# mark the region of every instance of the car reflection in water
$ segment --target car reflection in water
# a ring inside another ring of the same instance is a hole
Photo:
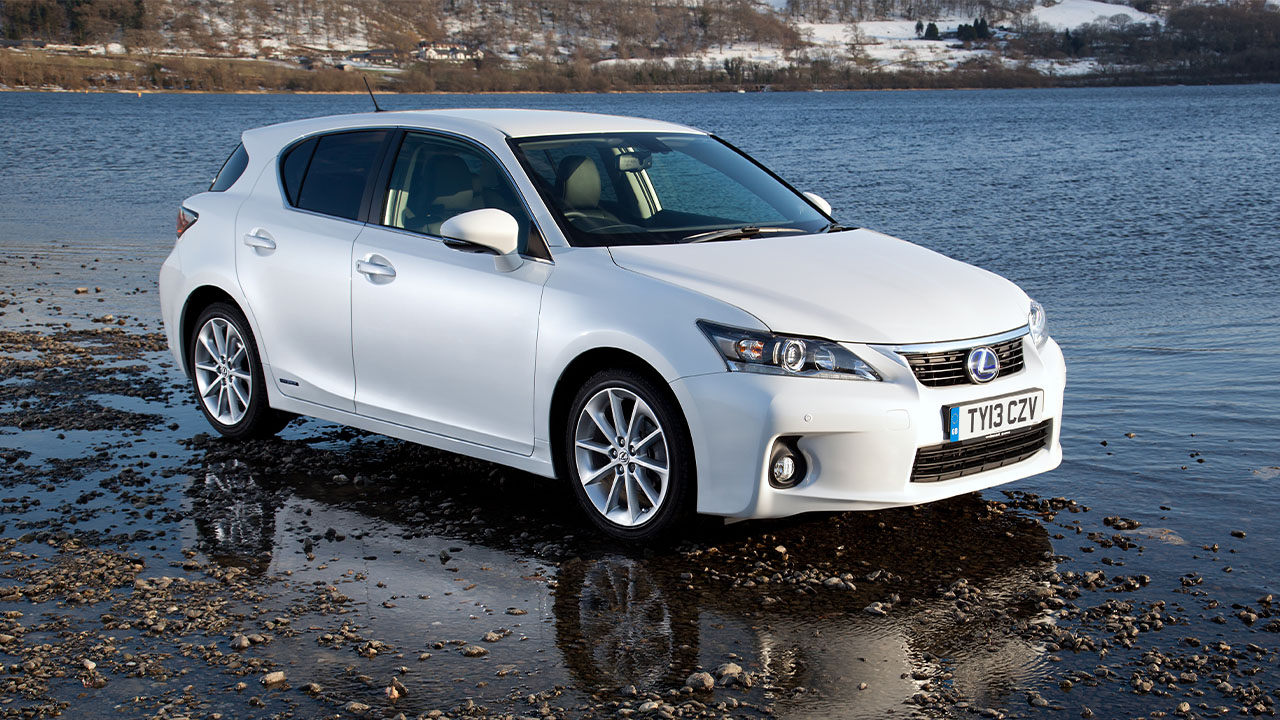
[[[435,453],[386,441],[371,449],[368,485],[330,482],[327,475],[272,475],[214,455],[190,488],[200,549],[220,562],[291,573],[296,585],[333,583],[357,602],[338,618],[307,621],[319,628],[357,622],[361,636],[390,643],[400,654],[385,659],[387,674],[423,649],[433,654],[422,672],[473,681],[435,684],[408,697],[397,709],[428,709],[467,699],[500,704],[514,689],[567,685],[586,695],[633,686],[640,692],[679,689],[691,672],[733,660],[752,674],[753,687],[720,692],[753,704],[772,704],[789,716],[882,717],[920,692],[952,691],[974,705],[999,707],[1047,670],[1043,650],[1014,633],[1014,623],[1050,620],[1030,599],[1053,567],[1047,532],[1036,520],[992,510],[974,494],[924,507],[740,525],[708,531],[693,551],[638,551],[610,547],[577,524],[570,504],[543,489],[512,490],[530,482],[526,475],[510,479],[480,463],[437,463],[433,480],[412,479],[439,459]],[[311,640],[274,643],[262,651],[308,666],[308,675],[344,698],[368,700],[369,689],[351,680],[352,648],[328,648]],[[822,587],[821,577],[850,575],[858,589]],[[483,659],[464,658],[456,649],[465,642],[491,650]],[[864,607],[900,595],[885,617],[869,615]],[[818,583],[788,584],[786,577],[816,567]],[[380,658],[371,658],[359,672],[378,678]],[[510,630],[501,642],[481,643],[483,633]],[[958,594],[945,595],[959,578]]]
[[[691,591],[681,572],[703,577],[698,561],[640,560],[621,554],[568,563],[562,570],[554,609],[559,647],[578,682],[587,688],[636,685],[638,689],[663,690],[679,686],[698,663],[710,671],[736,654],[735,662],[759,673],[768,700],[776,702],[787,717],[881,717],[899,711],[916,693],[951,689],[975,706],[1004,706],[1012,694],[1046,671],[1043,647],[1012,633],[1013,622],[1050,621],[1027,599],[1053,569],[1047,532],[1038,522],[990,523],[995,534],[980,526],[963,528],[933,513],[918,518],[942,544],[887,547],[871,554],[846,555],[844,565],[862,568],[856,591],[821,589],[797,598],[793,586],[724,587],[695,580],[701,591]],[[793,565],[819,564],[831,559],[827,542],[791,550],[800,522],[772,535],[794,534],[786,544]],[[948,511],[967,522],[983,503],[972,495],[948,503]],[[898,592],[902,600],[883,618],[864,612],[869,603]],[[965,580],[953,590],[930,579],[959,568]],[[877,569],[899,577],[886,584],[863,580]],[[875,513],[875,519],[895,514],[899,524],[909,513]],[[826,526],[814,520],[809,534]],[[816,696],[795,690],[816,688]]]

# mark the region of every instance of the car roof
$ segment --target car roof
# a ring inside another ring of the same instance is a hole
[[[652,119],[592,113],[550,110],[474,108],[469,109],[413,110],[327,116],[283,123],[247,131],[243,137],[249,144],[282,146],[298,138],[325,131],[371,127],[398,127],[431,129],[457,133],[488,142],[500,141],[508,137],[531,137],[553,135],[624,132],[666,132],[706,134],[692,127]]]

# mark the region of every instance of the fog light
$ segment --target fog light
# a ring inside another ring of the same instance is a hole
[[[794,487],[804,479],[807,473],[807,467],[803,456],[799,451],[797,445],[798,437],[781,437],[775,442],[769,457],[768,476],[770,485],[776,488],[783,489]]]
[[[775,460],[772,470],[772,476],[775,482],[781,484],[787,484],[794,477],[796,466],[794,459],[791,455],[784,455]]]

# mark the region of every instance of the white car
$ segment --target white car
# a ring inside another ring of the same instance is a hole
[[[566,480],[594,523],[612,536],[640,541],[671,532],[694,512],[734,519],[777,517],[812,511],[868,510],[934,501],[1056,468],[1065,368],[1060,348],[1046,335],[1044,310],[1005,278],[870,230],[841,228],[821,197],[799,192],[730,144],[693,128],[647,119],[533,110],[452,110],[360,114],[287,123],[247,131],[208,191],[187,199],[178,213],[178,242],[160,271],[160,290],[168,340],[212,426],[229,438],[270,435],[300,413]]]

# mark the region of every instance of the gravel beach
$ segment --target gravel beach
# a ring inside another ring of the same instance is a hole
[[[276,440],[237,444],[210,436],[163,344],[150,281],[123,259],[33,256],[4,259],[0,315],[0,717],[869,717],[1215,717],[1275,714],[1280,608],[1261,582],[1255,592],[1221,591],[1215,579],[1250,561],[1251,535],[1233,526],[1210,529],[1213,543],[1190,546],[1177,526],[1161,527],[1127,517],[1129,507],[1090,507],[1066,497],[1040,497],[1013,487],[917,508],[739,524],[703,523],[679,546],[639,550],[611,545],[580,523],[569,495],[549,480],[312,420],[297,420]],[[69,281],[24,286],[12,280],[43,263]],[[123,277],[129,292],[78,286],[76,274]],[[1101,452],[1137,439],[1123,435],[1099,443]]]

